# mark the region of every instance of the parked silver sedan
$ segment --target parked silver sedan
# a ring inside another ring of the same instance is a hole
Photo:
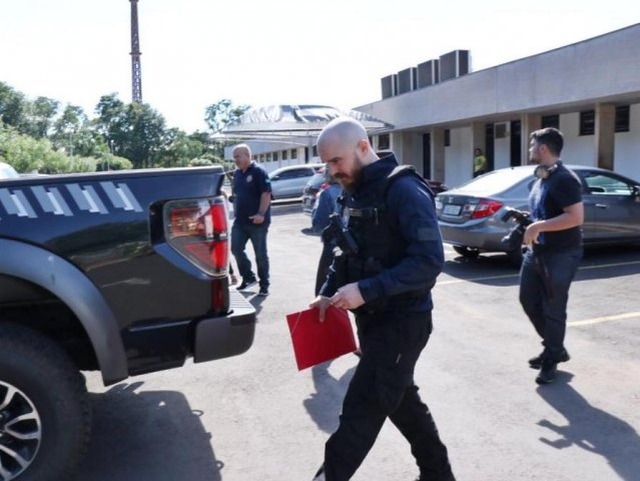
[[[0,162],[0,179],[18,178],[20,176],[19,175],[12,166],[6,163],[2,162]]]
[[[477,257],[480,252],[505,252],[514,265],[520,265],[523,251],[518,247],[514,248],[502,240],[515,226],[513,219],[507,222],[502,220],[508,207],[528,211],[527,199],[534,180],[534,165],[529,165],[492,171],[436,196],[436,209],[444,241],[452,245],[455,251],[464,257]],[[582,181],[585,212],[583,235],[585,245],[602,244],[640,243],[640,182],[628,178],[608,170],[588,166],[568,165]]]
[[[323,166],[323,164],[303,164],[298,165],[283,167],[275,170],[269,174],[272,191],[272,199],[278,199],[300,197],[303,195],[303,191],[308,182]]]

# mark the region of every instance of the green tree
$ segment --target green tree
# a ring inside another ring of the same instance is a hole
[[[63,150],[71,156],[98,157],[109,150],[107,145],[100,134],[93,128],[87,116],[81,107],[69,104],[64,109],[59,118],[54,122],[53,131],[50,137],[55,148],[59,150]]]
[[[109,153],[107,153],[100,158],[97,163],[96,168],[97,171],[106,171],[121,170],[132,169],[133,167],[132,163],[128,159],[121,157],[115,156]]]
[[[236,120],[251,107],[247,105],[234,105],[230,99],[223,99],[210,105],[205,110],[205,120],[210,129],[214,133],[218,133],[228,124]]]
[[[52,173],[67,172],[71,171],[71,166],[67,157],[62,153],[55,151],[48,139],[36,139],[30,136],[21,134],[14,127],[0,127],[0,151],[6,162],[10,164],[19,172],[26,172],[37,171],[47,173]]]
[[[0,81],[0,119],[5,125],[17,128],[21,128],[25,121],[26,101],[24,95],[5,83]]]
[[[127,108],[126,121],[126,136],[124,144],[123,156],[131,160],[135,168],[154,166],[159,156],[165,146],[165,120],[163,116],[151,108],[148,104],[130,103]]]
[[[167,130],[165,134],[165,149],[159,155],[159,164],[165,167],[176,167],[187,166],[191,160],[200,157],[206,152],[206,148],[203,142],[197,136],[189,135],[179,129],[173,128]]]
[[[113,93],[101,97],[95,109],[95,113],[99,116],[94,120],[94,125],[98,133],[102,135],[111,153],[115,155],[121,150],[125,135],[124,128],[126,113],[125,104],[117,98],[117,94]]]
[[[22,132],[32,136],[38,139],[47,137],[53,125],[53,120],[59,109],[59,102],[55,100],[46,97],[40,96],[35,101],[27,103],[26,112]]]
[[[251,107],[248,105],[234,105],[230,99],[223,99],[205,108],[205,121],[213,134],[218,133],[227,125],[235,121],[247,111]],[[226,141],[214,140],[209,143],[210,150],[218,157],[224,158],[224,147],[230,143]]]
[[[210,160],[206,158],[196,158],[189,161],[188,166],[191,167],[195,167],[212,166],[213,162]]]
[[[102,134],[112,154],[130,159],[133,164],[134,168],[148,167],[154,165],[165,146],[165,121],[163,116],[154,110],[147,104],[132,103],[125,104],[117,98],[116,94],[102,96],[96,108],[97,118],[95,124],[98,132]]]

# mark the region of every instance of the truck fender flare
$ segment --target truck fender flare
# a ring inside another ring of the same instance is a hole
[[[127,361],[118,323],[111,309],[96,286],[76,267],[64,259],[39,247],[8,239],[0,239],[0,273],[24,279],[49,291],[55,295],[71,309],[82,324],[90,339],[96,355],[105,385],[111,384],[128,377]]]

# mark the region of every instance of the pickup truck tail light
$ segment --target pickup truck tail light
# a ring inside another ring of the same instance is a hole
[[[229,243],[227,213],[223,196],[214,198],[172,201],[168,202],[164,208],[164,218],[165,238],[170,245],[189,260],[214,277],[223,277],[227,275],[229,259]]]

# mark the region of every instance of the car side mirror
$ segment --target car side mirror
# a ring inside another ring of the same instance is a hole
[[[640,187],[639,185],[635,185],[632,189],[632,196],[636,202],[640,202]]]

